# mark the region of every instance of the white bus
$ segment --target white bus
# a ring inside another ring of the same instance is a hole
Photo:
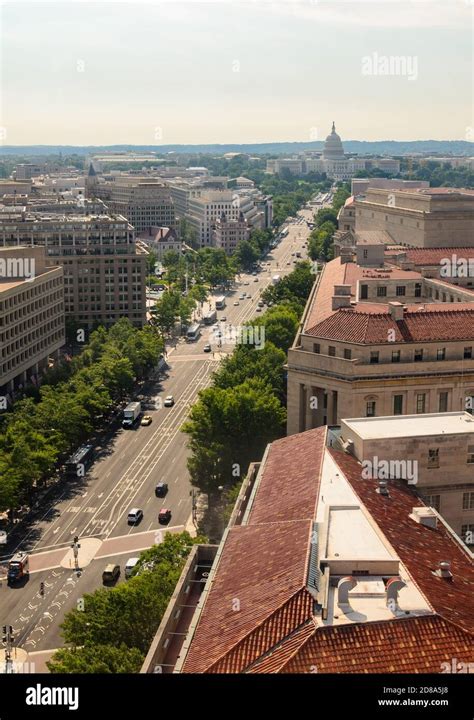
[[[200,336],[201,332],[200,331],[200,327],[199,322],[188,327],[186,335],[186,342],[193,342],[197,340]]]
[[[226,304],[225,300],[225,296],[220,296],[216,298],[215,302],[215,306],[216,310],[221,310],[225,308]]]

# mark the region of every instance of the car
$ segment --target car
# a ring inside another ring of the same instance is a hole
[[[248,286],[250,284],[249,281],[245,281],[244,284],[244,286]]]
[[[263,300],[259,300],[258,303],[258,307],[262,308],[264,305],[264,304]]]
[[[222,316],[220,319],[221,322],[225,322],[227,321],[227,317],[226,316]]]
[[[136,565],[137,565],[139,561],[139,557],[132,557],[127,560],[125,567],[125,578],[130,578]]]
[[[112,583],[116,581],[120,575],[120,565],[111,563],[113,564],[107,564],[102,574],[102,583],[107,584]]]
[[[203,349],[203,352],[208,353],[212,352],[211,351],[211,346],[208,342],[207,345],[206,343]]]
[[[156,485],[155,490],[155,495],[158,497],[165,497],[168,491],[168,484],[163,482],[161,482]]]
[[[238,300],[234,301],[233,305],[235,306],[239,306],[239,304],[240,304]]]
[[[239,297],[240,301],[241,300],[245,299],[246,295],[246,293],[242,293]]]
[[[152,416],[148,415],[144,415],[141,420],[141,423],[139,423],[143,426],[149,426],[152,422]]]
[[[292,252],[291,255],[293,258],[295,256],[295,252]]]
[[[262,308],[258,306],[257,305],[256,312],[262,312]]]
[[[129,525],[130,524],[137,524],[142,520],[143,516],[143,512],[144,511],[139,508],[132,508],[128,513],[127,520]]]
[[[257,277],[255,277],[254,280],[254,282],[259,282],[259,278]]]
[[[164,401],[164,407],[171,407],[174,405],[175,401],[173,396],[171,395],[170,395],[166,397]]]
[[[291,265],[291,263],[289,260],[286,264],[287,266]]]
[[[171,514],[172,516],[171,510],[166,508],[163,508],[159,511],[158,518],[159,523],[163,524],[167,524],[171,519]]]
[[[252,272],[253,277],[254,276],[257,275],[257,271],[256,270]]]

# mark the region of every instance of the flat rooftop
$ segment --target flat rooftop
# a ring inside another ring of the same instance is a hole
[[[418,414],[414,415],[377,417],[373,418],[365,418],[343,419],[344,424],[363,439],[399,438],[448,434],[463,434],[474,431],[474,417],[466,412],[452,412],[448,413]]]

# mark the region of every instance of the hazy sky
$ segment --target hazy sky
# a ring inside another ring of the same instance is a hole
[[[343,139],[474,139],[472,53],[474,0],[288,0],[276,3],[269,0],[166,0],[85,2],[81,0],[51,2],[15,0],[1,4],[1,122],[6,144],[148,144],[234,142],[325,139],[333,119]]]

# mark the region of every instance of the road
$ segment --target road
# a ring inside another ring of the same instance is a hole
[[[159,541],[156,532],[164,527],[158,523],[158,511],[165,506],[173,513],[168,527],[175,531],[192,530],[190,484],[186,464],[188,455],[187,438],[180,430],[199,391],[210,384],[212,372],[217,369],[220,359],[233,349],[225,343],[219,350],[211,328],[204,328],[198,342],[186,344],[182,339],[173,347],[167,348],[168,369],[165,377],[151,377],[139,392],[146,414],[152,415],[152,424],[131,430],[120,430],[108,437],[102,446],[96,448],[96,459],[87,476],[67,483],[53,503],[45,506],[42,514],[21,540],[21,548],[30,552],[30,579],[21,586],[9,588],[4,580],[0,582],[0,623],[13,625],[16,645],[30,652],[58,647],[62,644],[59,628],[65,613],[77,605],[83,595],[101,586],[101,574],[106,563],[115,562],[123,566],[129,557]],[[257,276],[242,274],[232,291],[227,294],[226,308],[217,314],[235,327],[256,316],[260,292],[270,284],[273,274],[284,275],[292,271],[298,250],[305,257],[303,245],[310,232],[304,218],[312,219],[312,211],[305,209],[299,212],[299,219],[289,224],[289,233],[263,262],[268,263]],[[77,535],[80,539],[79,562],[82,572],[77,574],[71,561],[70,541]],[[134,507],[142,508],[144,516],[139,526],[128,526],[127,512]],[[163,481],[170,487],[165,498],[155,497],[155,485]],[[176,404],[168,408],[161,406],[166,395],[173,395]],[[204,344],[211,342],[213,353],[204,353]],[[243,291],[250,294],[250,299],[238,300]],[[40,581],[45,583],[44,596],[39,593]]]

